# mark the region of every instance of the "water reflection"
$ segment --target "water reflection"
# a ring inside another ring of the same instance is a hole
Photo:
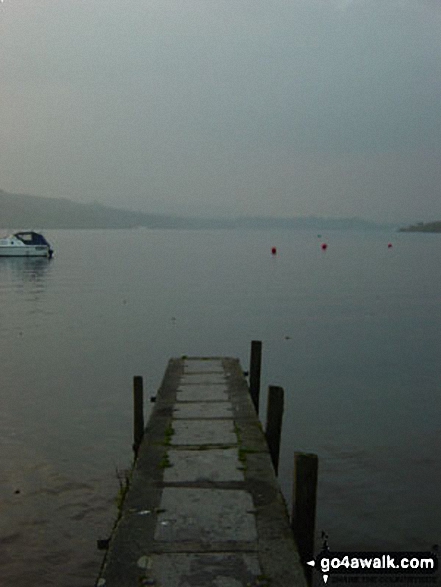
[[[44,291],[46,282],[52,266],[52,260],[45,257],[24,257],[6,258],[0,258],[0,273],[1,287],[21,292],[25,291],[28,293],[37,294]]]

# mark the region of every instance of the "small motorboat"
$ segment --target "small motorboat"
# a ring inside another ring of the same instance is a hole
[[[51,258],[53,255],[53,250],[51,246],[47,241],[42,234],[32,231],[24,231],[22,232],[18,232],[6,237],[0,238],[0,257],[46,257]]]

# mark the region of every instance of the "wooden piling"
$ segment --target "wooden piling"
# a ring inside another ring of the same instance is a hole
[[[302,562],[305,566],[305,572],[308,583],[311,585],[312,579],[312,568],[305,564],[314,558],[314,542],[316,507],[317,484],[318,472],[318,459],[317,455],[308,453],[300,453],[296,452],[294,455],[294,486],[293,495],[292,528]]]
[[[265,434],[271,458],[276,475],[278,474],[280,447],[284,402],[284,392],[283,388],[275,386],[269,386],[268,392],[267,413],[266,429]]]
[[[253,340],[251,344],[251,351],[249,375],[249,387],[252,400],[257,414],[259,413],[259,404],[260,386],[261,368],[262,342],[260,341]]]
[[[136,455],[142,439],[144,431],[144,419],[143,396],[143,380],[142,376],[135,376],[133,379],[134,417],[134,437],[133,449]]]

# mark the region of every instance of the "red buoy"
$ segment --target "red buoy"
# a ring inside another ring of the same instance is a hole
[[[322,243],[321,248],[323,249],[321,250],[326,250],[328,246],[326,243]]]
[[[388,243],[388,248],[392,248],[393,244],[392,246],[392,243]]]
[[[276,247],[272,247],[271,250],[272,255],[276,255],[277,253],[277,249]]]

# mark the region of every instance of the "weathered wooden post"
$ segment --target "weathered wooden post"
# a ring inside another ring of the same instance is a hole
[[[312,568],[305,564],[314,558],[314,541],[316,510],[317,480],[318,478],[318,459],[317,455],[309,453],[300,453],[296,452],[294,455],[294,486],[293,493],[292,528],[302,562],[304,566],[307,580],[310,585],[312,584]]]
[[[273,386],[269,386],[268,392],[267,413],[266,429],[265,433],[271,458],[276,475],[278,474],[280,447],[284,402],[284,391],[282,387]]]
[[[142,376],[134,376],[133,381],[134,414],[134,438],[133,449],[136,455],[142,439],[144,431],[144,419],[143,396],[143,380]]]
[[[259,413],[260,378],[261,374],[262,341],[253,340],[251,344],[250,371],[249,369],[249,387],[252,400],[257,414]]]

